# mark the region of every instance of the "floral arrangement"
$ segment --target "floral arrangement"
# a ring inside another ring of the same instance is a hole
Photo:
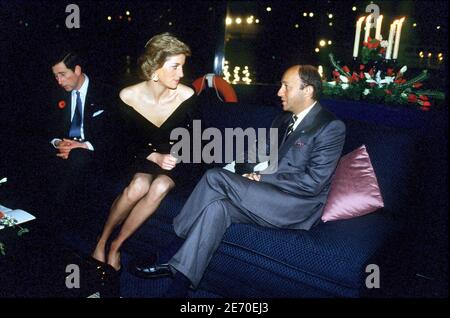
[[[17,220],[8,216],[0,210],[0,226],[9,227],[16,227],[18,228],[17,235],[21,236],[25,233],[29,232],[28,228],[24,227],[21,227],[21,226],[17,224]],[[6,255],[6,247],[4,243],[0,241],[0,255]]]
[[[22,227],[16,223],[19,222],[15,219],[10,217],[5,213],[1,211],[0,212],[0,226],[3,227],[16,227],[18,228],[17,235],[21,236],[25,233],[29,232],[28,228],[27,228]],[[0,241],[0,255],[4,256],[5,254],[6,256],[6,247],[4,243]],[[4,178],[0,180],[0,184],[7,182],[7,178]]]
[[[353,71],[346,65],[342,67],[336,62],[333,53],[329,54],[330,61],[334,69],[332,73],[333,81],[324,83],[324,95],[339,97],[356,100],[365,100],[390,104],[402,104],[417,105],[423,110],[429,110],[432,104],[432,100],[443,100],[445,97],[444,93],[440,91],[426,90],[422,89],[423,83],[429,76],[428,71],[424,70],[419,74],[408,80],[404,76],[408,69],[406,65],[398,69],[390,60],[384,60],[384,56],[388,42],[369,38],[367,42],[363,42],[363,47],[361,51],[361,64]]]

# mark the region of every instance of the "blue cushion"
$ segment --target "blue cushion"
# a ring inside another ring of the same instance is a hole
[[[219,253],[226,253],[235,259],[241,259],[248,262],[247,266],[262,266],[261,259],[270,260],[271,265],[265,271],[271,271],[283,276],[291,270],[300,271],[303,275],[304,283],[308,281],[313,285],[321,285],[324,290],[328,290],[332,294],[339,290],[342,295],[350,295],[361,287],[361,275],[364,271],[367,264],[385,242],[392,231],[393,221],[387,214],[378,213],[347,220],[323,223],[313,228],[309,231],[295,230],[279,230],[244,224],[234,224],[228,229],[224,238],[224,242],[219,249]],[[209,269],[216,270],[223,265],[218,262],[214,262],[215,255]],[[267,282],[258,280],[248,283],[257,284],[262,290]],[[233,286],[227,283],[225,278],[223,282],[232,296]],[[259,255],[253,261],[246,254]],[[278,290],[283,290],[285,286],[278,286]]]

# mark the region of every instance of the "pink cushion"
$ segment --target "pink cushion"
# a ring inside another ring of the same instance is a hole
[[[330,190],[322,218],[324,222],[351,218],[364,215],[375,211],[380,208],[384,207],[383,201],[378,184],[377,179],[368,154],[365,145],[363,145],[342,157],[339,162],[332,180]]]

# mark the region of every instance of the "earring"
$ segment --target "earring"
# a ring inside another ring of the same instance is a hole
[[[159,79],[158,75],[155,73],[154,73],[151,78],[153,81],[157,82]]]

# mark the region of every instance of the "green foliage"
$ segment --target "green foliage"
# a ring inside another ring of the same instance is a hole
[[[17,220],[6,215],[2,213],[0,215],[0,225],[5,226],[3,227],[17,228],[17,236],[21,236],[24,234],[29,232],[29,229],[25,227],[21,227],[21,226],[17,224]],[[0,255],[6,255],[6,247],[4,243],[0,241]]]

